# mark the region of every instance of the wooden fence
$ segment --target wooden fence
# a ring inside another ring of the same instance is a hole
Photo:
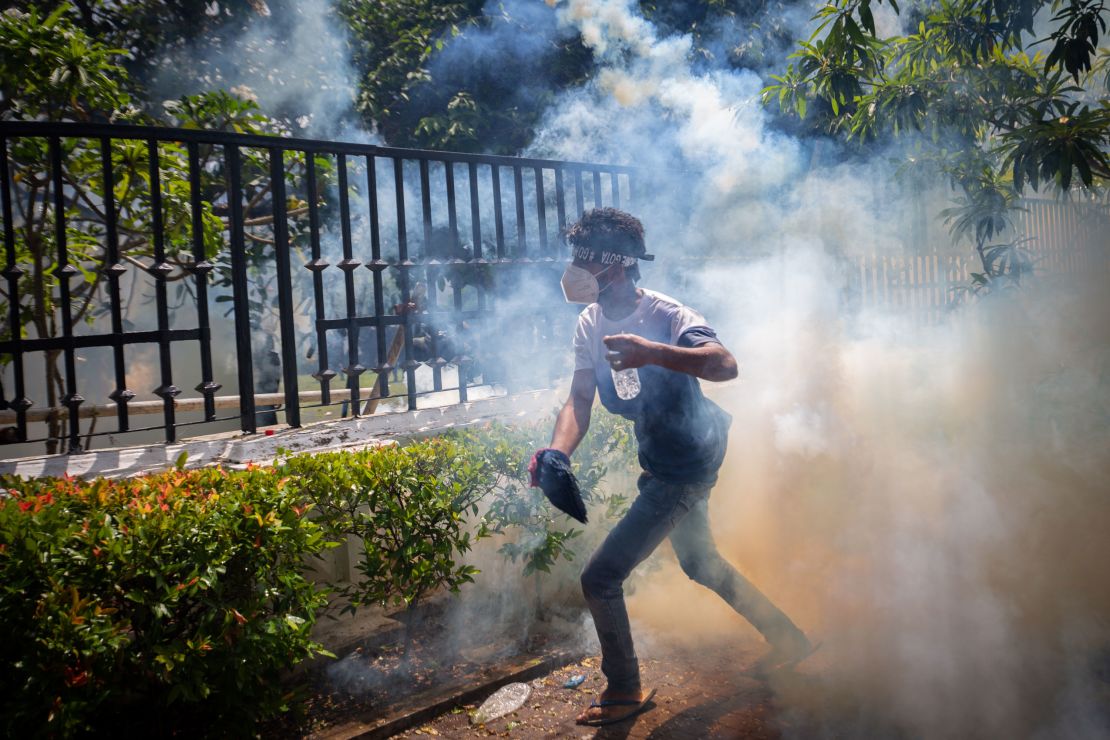
[[[890,309],[913,312],[926,322],[936,321],[954,304],[962,299],[963,293],[971,284],[971,274],[983,270],[973,251],[960,254],[939,252],[921,255],[884,256],[872,255],[858,258],[852,267],[848,290],[860,307],[882,306]],[[1000,240],[1028,239],[1021,245],[1032,254],[1035,274],[1077,274],[1095,271],[1110,274],[1110,206],[1102,204],[1074,203],[1040,200],[1026,200],[1016,219],[1013,233]]]
[[[1026,245],[1034,253],[1036,269],[1050,273],[1079,273],[1094,269],[1106,270],[1110,247],[1110,204],[1074,203],[1040,200],[1026,200],[1016,219],[1016,231],[1032,240]]]

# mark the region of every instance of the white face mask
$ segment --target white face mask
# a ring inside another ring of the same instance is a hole
[[[601,290],[597,277],[586,269],[571,264],[567,266],[561,280],[561,285],[565,299],[568,303],[591,304],[598,300]],[[597,275],[603,274],[615,265],[611,265]],[[606,289],[611,286],[607,285]]]

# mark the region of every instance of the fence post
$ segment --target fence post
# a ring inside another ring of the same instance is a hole
[[[401,312],[405,361],[404,366],[407,382],[407,406],[409,410],[417,410],[415,369],[420,365],[413,357],[413,337],[412,324],[410,270],[415,266],[409,257],[407,239],[407,228],[405,214],[404,176],[403,159],[399,156],[393,158],[398,240],[398,257],[399,279],[401,294]]]
[[[154,263],[148,270],[155,280],[160,382],[154,393],[163,399],[164,421],[167,442],[176,442],[176,418],[174,400],[181,391],[173,382],[171,347],[169,328],[169,314],[166,278],[172,271],[172,266],[165,261],[164,229],[158,141],[152,138],[148,140],[149,171],[151,204],[151,223],[153,234],[153,255]]]
[[[8,298],[9,324],[12,328],[11,341],[13,346],[12,359],[15,397],[0,404],[16,411],[16,428],[17,438],[21,443],[27,440],[27,427],[26,410],[32,406],[32,402],[26,396],[23,355],[21,349],[19,286],[19,280],[26,273],[18,266],[14,230],[14,223],[12,203],[11,180],[8,163],[8,139],[0,136],[0,197],[4,222],[3,235],[6,264],[2,274],[8,284]]]
[[[224,149],[229,187],[228,201],[234,317],[240,403],[240,427],[243,432],[254,433],[257,429],[255,409],[252,348],[249,309],[248,284],[244,234],[240,153],[236,144],[225,144]]]
[[[274,246],[278,285],[279,320],[286,423],[293,427],[300,427],[300,409],[297,358],[293,316],[292,275],[286,205],[284,149],[272,146],[269,150]]]
[[[51,188],[53,197],[55,237],[57,249],[57,267],[55,274],[59,288],[59,305],[65,342],[63,351],[65,374],[65,393],[61,401],[68,411],[68,453],[81,452],[78,410],[84,399],[77,391],[76,360],[70,294],[70,280],[79,270],[70,264],[67,244],[65,188],[60,137],[51,137],[48,142],[51,170]]]

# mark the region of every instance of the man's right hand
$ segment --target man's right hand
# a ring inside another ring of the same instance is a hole
[[[530,485],[533,489],[539,487],[538,469],[539,463],[539,458],[542,452],[550,448],[543,448],[534,453],[529,463],[528,468],[530,475]]]
[[[580,489],[571,468],[569,457],[563,451],[553,448],[544,448],[535,453],[529,466],[532,487],[541,487],[544,494],[554,506],[582,523],[587,523],[587,513],[582,498]]]
[[[539,468],[541,464],[541,457],[543,453],[548,452],[552,453],[569,466],[570,462],[569,456],[561,450],[552,447],[548,447],[536,451],[531,458],[528,469],[530,474],[530,487],[540,487],[539,472]]]

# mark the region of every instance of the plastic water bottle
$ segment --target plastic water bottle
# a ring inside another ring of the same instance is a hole
[[[637,369],[633,368],[618,370],[611,370],[613,380],[617,395],[621,400],[629,400],[635,398],[640,392],[641,386]]]

